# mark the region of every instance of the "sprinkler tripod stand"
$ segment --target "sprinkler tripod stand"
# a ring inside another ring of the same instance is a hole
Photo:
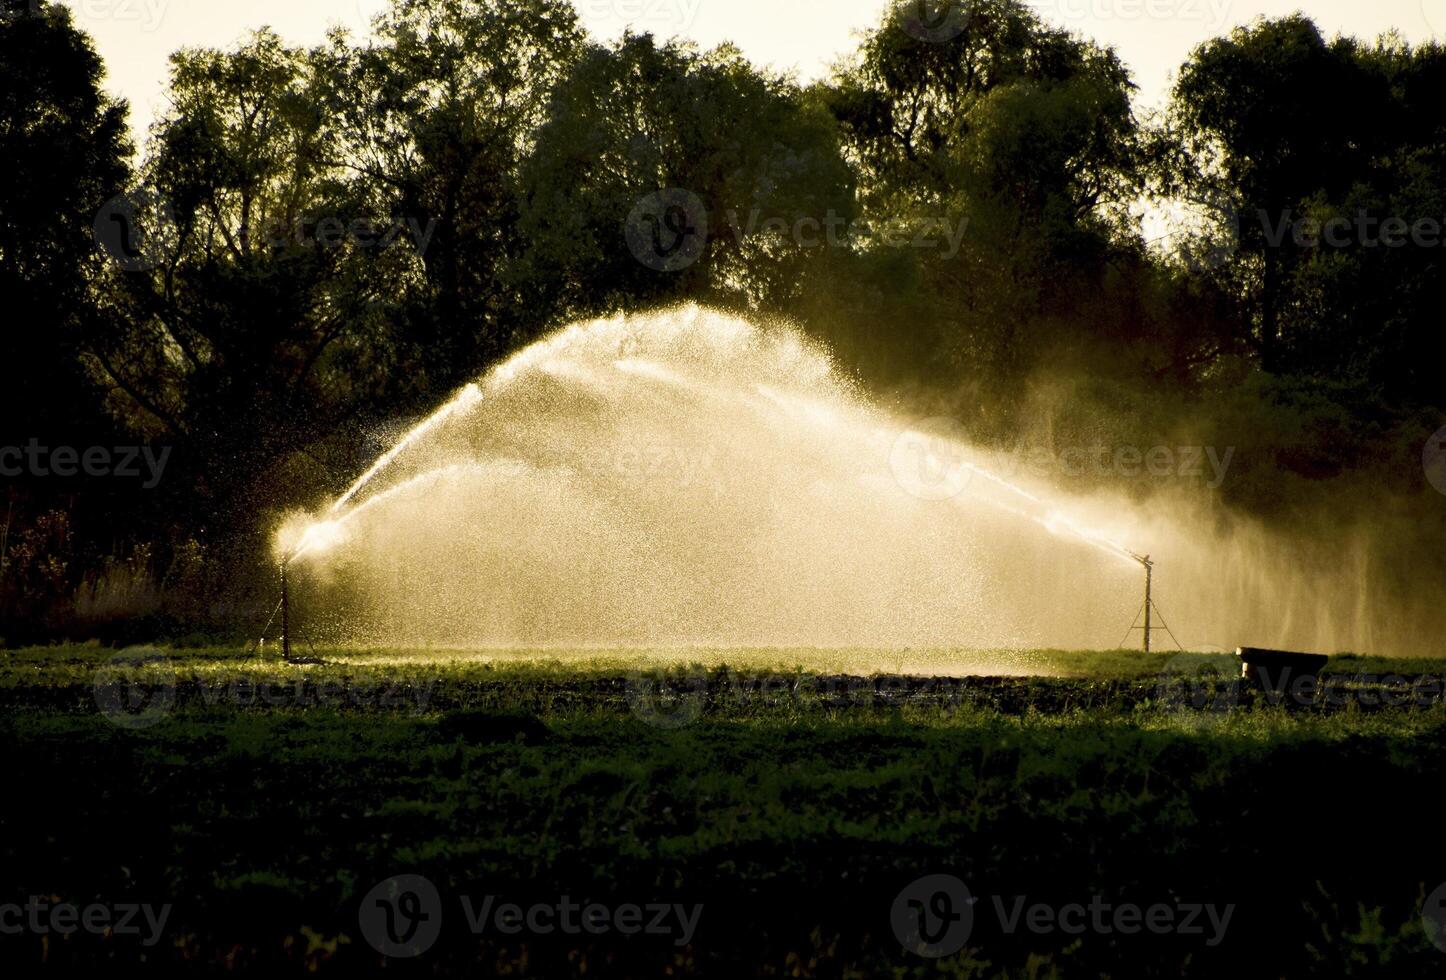
[[[1134,621],[1125,636],[1137,629],[1143,630],[1143,652],[1147,654],[1151,652],[1151,631],[1163,629],[1182,651],[1183,649],[1166,623],[1163,616],[1152,597],[1152,579],[1154,563],[1148,555],[1143,556],[1132,552],[1128,552],[1131,558],[1140,563],[1145,570],[1145,588],[1142,612],[1144,622],[1143,626],[1136,625],[1140,621],[1141,613],[1137,613]],[[1161,625],[1152,626],[1152,613],[1158,617]],[[1121,646],[1125,643],[1122,637]]]
[[[316,655],[316,649],[308,637],[302,636],[312,653],[312,657],[293,657],[291,651],[291,639],[290,606],[287,567],[293,555],[286,555],[279,564],[280,596],[278,603],[261,632],[261,636],[257,642],[257,648],[263,650],[267,633],[279,612],[281,617],[280,628],[280,636],[283,660],[289,663],[302,664],[319,664],[325,662]]]

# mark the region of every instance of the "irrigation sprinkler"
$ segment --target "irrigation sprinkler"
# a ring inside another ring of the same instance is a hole
[[[290,603],[288,576],[288,566],[292,558],[296,557],[297,552],[293,551],[284,556],[279,563],[279,574],[280,594],[278,603],[262,629],[260,638],[256,641],[258,649],[264,654],[267,633],[279,612],[280,618],[280,637],[283,661],[296,664],[321,663],[324,662],[315,656],[315,649],[308,636],[302,637],[312,651],[313,657],[293,657],[291,647]]]
[[[290,661],[289,597],[287,574],[287,565],[289,561],[289,556],[280,562],[280,597],[282,658]]]
[[[1154,563],[1148,555],[1140,555],[1126,549],[1128,554],[1145,569],[1145,587],[1142,611],[1136,615],[1135,619],[1127,633],[1139,629],[1143,631],[1143,652],[1147,654],[1151,652],[1151,633],[1156,630],[1164,630],[1181,650],[1183,648],[1166,623],[1163,616],[1152,597],[1152,583]],[[1159,618],[1160,626],[1152,626],[1152,613]],[[1143,613],[1143,626],[1138,625]]]

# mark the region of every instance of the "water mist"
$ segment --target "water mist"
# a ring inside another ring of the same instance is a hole
[[[540,340],[490,371],[405,435],[320,515],[297,515],[278,533],[278,552],[306,573],[312,621],[326,622],[337,640],[411,645],[510,646],[1069,647],[1115,647],[1140,606],[1141,574],[1131,549],[1150,552],[1159,565],[1155,594],[1186,644],[1355,642],[1359,625],[1283,619],[1282,590],[1301,589],[1248,534],[1223,542],[1180,515],[1002,478],[991,455],[877,407],[835,369],[826,353],[794,330],[689,306],[580,323]]]

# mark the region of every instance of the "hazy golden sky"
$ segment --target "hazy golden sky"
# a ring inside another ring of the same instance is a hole
[[[1326,30],[1372,37],[1394,28],[1412,42],[1446,35],[1446,0],[1316,0],[1305,4],[1292,0],[1031,0],[1043,17],[1115,46],[1134,73],[1144,104],[1157,103],[1173,70],[1195,44],[1261,15],[1278,16],[1303,8]],[[93,36],[109,70],[108,87],[131,100],[133,128],[142,133],[162,108],[167,55],[184,45],[229,46],[252,28],[268,25],[295,43],[319,41],[328,26],[339,23],[364,33],[371,15],[386,5],[384,0],[69,0],[78,24]],[[731,39],[754,61],[797,71],[802,78],[817,77],[853,45],[853,32],[876,23],[885,0],[574,0],[584,23],[596,37],[613,37],[629,26],[661,36],[683,35],[707,46]]]

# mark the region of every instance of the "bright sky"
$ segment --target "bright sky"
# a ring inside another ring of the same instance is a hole
[[[1133,71],[1144,105],[1159,103],[1171,74],[1195,45],[1261,15],[1277,16],[1305,8],[1327,33],[1349,33],[1371,38],[1394,28],[1413,43],[1446,35],[1446,0],[1172,0],[1029,0],[1044,18],[1114,46]],[[330,25],[341,23],[361,33],[387,0],[66,0],[79,26],[92,35],[109,69],[108,88],[131,101],[133,126],[140,135],[162,108],[168,54],[182,45],[229,47],[250,30],[267,24],[293,43],[316,43]],[[706,47],[731,39],[753,61],[796,72],[806,80],[824,75],[833,61],[854,47],[854,32],[876,24],[886,0],[574,0],[584,24],[596,38],[613,38],[627,26],[661,36],[684,35]]]

